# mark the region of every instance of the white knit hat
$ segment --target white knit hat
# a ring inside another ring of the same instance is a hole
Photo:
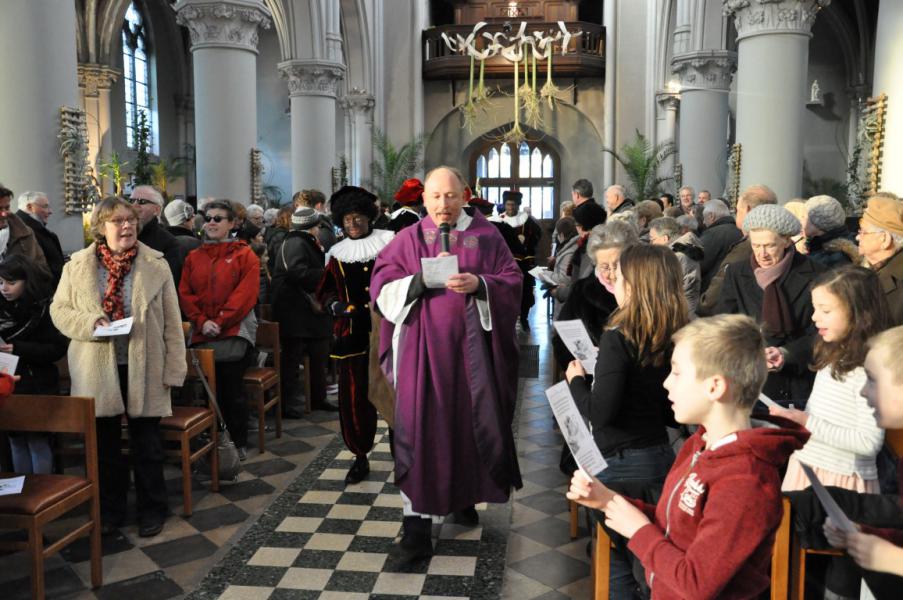
[[[166,219],[170,226],[176,226],[191,219],[194,214],[194,210],[189,204],[182,200],[176,199],[167,204],[163,212]]]
[[[845,224],[846,218],[846,214],[843,207],[837,199],[827,195],[818,195],[810,198],[805,204],[808,221],[815,227],[824,232],[828,232],[840,228]]]
[[[790,237],[799,234],[801,227],[799,220],[789,211],[782,206],[778,205],[765,204],[757,207],[750,211],[744,220],[743,227],[744,232],[763,229],[772,231],[781,236]]]

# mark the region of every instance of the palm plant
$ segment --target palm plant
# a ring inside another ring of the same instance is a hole
[[[101,161],[98,165],[98,170],[102,178],[110,178],[114,188],[114,194],[118,196],[122,195],[123,187],[123,182],[125,178],[125,168],[129,165],[128,161],[123,161],[116,151],[112,151],[110,157],[105,161]]]
[[[661,184],[673,179],[673,175],[663,176],[659,174],[659,170],[665,161],[676,153],[676,148],[673,142],[669,141],[654,145],[636,129],[634,140],[623,145],[618,151],[603,146],[603,151],[612,155],[622,166],[627,174],[630,183],[627,187],[628,196],[634,199],[640,200],[659,196],[663,190]]]
[[[150,165],[151,177],[151,184],[158,189],[167,201],[169,200],[168,188],[168,184],[186,175],[186,169],[184,163],[177,159],[169,160],[162,159],[157,162]]]
[[[373,133],[376,160],[371,163],[372,183],[372,192],[379,197],[381,202],[389,204],[395,193],[406,179],[410,178],[422,168],[422,155],[427,138],[422,133],[409,142],[398,148],[393,145],[386,134],[375,127]]]

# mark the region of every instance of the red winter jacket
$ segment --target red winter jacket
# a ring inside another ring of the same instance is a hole
[[[656,506],[633,501],[653,521],[636,532],[627,546],[643,563],[653,599],[726,600],[755,598],[769,587],[769,570],[775,534],[782,518],[781,481],[779,471],[794,451],[802,448],[810,433],[797,424],[778,418],[768,418],[782,428],[759,427],[731,434],[710,450],[706,450],[702,426],[683,446],[666,479],[661,498]]]
[[[260,264],[258,257],[244,240],[231,240],[226,242],[204,244],[189,253],[184,262],[179,287],[180,307],[193,325],[192,344],[212,340],[201,334],[202,325],[209,319],[220,325],[221,333],[217,340],[238,335],[240,323],[258,301]]]

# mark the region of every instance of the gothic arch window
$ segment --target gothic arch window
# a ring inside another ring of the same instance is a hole
[[[154,129],[154,121],[152,109],[151,80],[151,65],[148,34],[145,17],[133,1],[126,11],[122,29],[123,77],[125,89],[125,107],[126,141],[129,148],[135,149],[135,133],[141,112],[145,115],[150,133],[149,140],[150,150],[154,151],[156,137]]]
[[[478,181],[482,196],[494,204],[501,204],[503,192],[509,189],[518,189],[523,195],[523,207],[529,207],[531,215],[538,219],[553,219],[557,211],[557,193],[560,169],[560,164],[557,154],[543,142],[524,141],[517,145],[511,143],[491,142],[478,149],[471,157],[471,169],[472,179]]]

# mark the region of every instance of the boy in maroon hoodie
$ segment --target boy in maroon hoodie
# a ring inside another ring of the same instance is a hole
[[[692,322],[675,334],[671,373],[665,382],[677,422],[701,426],[684,445],[668,475],[658,505],[650,505],[615,494],[594,478],[590,482],[581,471],[575,472],[567,498],[605,512],[606,526],[630,539],[628,547],[642,563],[654,599],[753,599],[769,588],[769,570],[774,538],[782,516],[780,471],[792,452],[802,447],[810,434],[797,424],[773,418],[780,428],[751,427],[750,415],[766,377],[765,345],[758,325],[746,315],[723,315]]]

